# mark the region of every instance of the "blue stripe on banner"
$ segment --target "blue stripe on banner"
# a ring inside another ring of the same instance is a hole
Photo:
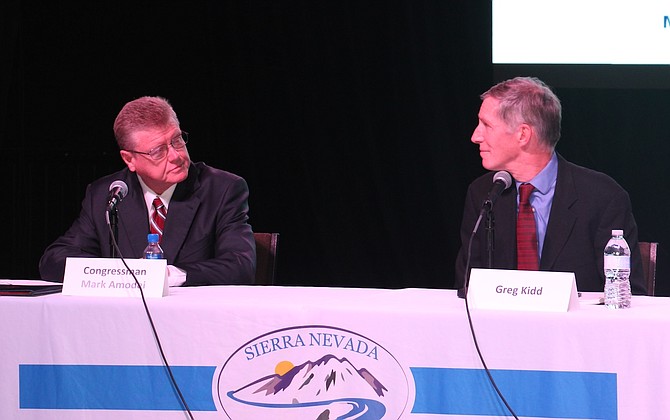
[[[591,418],[617,420],[617,379],[614,373],[567,372],[508,370],[491,370],[491,374],[504,397],[518,416],[550,418]],[[413,413],[463,415],[510,415],[490,383],[484,369],[458,369],[411,367],[416,389]]]
[[[167,369],[163,366],[70,365],[19,365],[19,406],[23,409],[88,409],[111,410],[184,410],[170,381]],[[171,367],[176,381],[191,411],[216,411],[212,395],[212,381],[216,367],[204,366],[200,367],[180,366]]]

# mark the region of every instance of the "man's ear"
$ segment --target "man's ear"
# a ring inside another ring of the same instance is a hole
[[[523,122],[518,128],[517,132],[519,144],[523,147],[527,145],[530,141],[533,136],[533,128],[529,125]]]
[[[130,152],[125,150],[121,150],[120,153],[122,159],[129,169],[130,171],[135,172],[134,157],[134,155]]]

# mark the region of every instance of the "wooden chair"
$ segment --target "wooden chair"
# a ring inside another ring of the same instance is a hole
[[[640,250],[643,267],[643,270],[647,285],[647,295],[651,296],[655,296],[656,259],[657,255],[657,250],[658,242],[639,242],[639,246]]]
[[[254,235],[256,246],[256,254],[257,258],[256,265],[256,271],[255,284],[262,285],[274,285],[276,273],[277,247],[279,233],[254,233]]]

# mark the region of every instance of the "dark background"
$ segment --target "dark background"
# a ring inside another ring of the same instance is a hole
[[[279,284],[372,287],[451,287],[463,199],[468,183],[483,172],[476,146],[469,142],[480,103],[479,94],[496,82],[490,60],[490,2],[480,1],[221,1],[127,4],[115,2],[91,2],[73,9],[55,2],[7,1],[1,6],[0,141],[2,153],[3,201],[0,212],[5,251],[1,253],[0,278],[38,278],[37,263],[44,248],[67,229],[78,213],[86,184],[123,166],[112,133],[113,120],[125,102],[146,94],[168,97],[190,137],[190,157],[244,176],[250,187],[250,221],[255,231],[280,232]],[[573,162],[608,173],[630,192],[642,240],[660,242],[657,294],[670,295],[664,263],[670,226],[666,218],[669,90],[565,87],[555,89],[564,106],[564,128],[558,151]]]

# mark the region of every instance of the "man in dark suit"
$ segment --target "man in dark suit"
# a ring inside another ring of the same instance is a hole
[[[141,258],[146,245],[156,197],[160,199],[167,210],[160,244],[170,268],[176,267],[186,272],[185,282],[182,275],[176,284],[171,280],[171,286],[181,285],[246,284],[253,282],[256,262],[255,244],[251,227],[248,223],[248,186],[242,177],[199,163],[192,163],[186,147],[187,134],[181,130],[177,116],[167,100],[157,97],[142,97],[126,104],[115,119],[114,130],[121,156],[127,167],[117,173],[101,178],[88,186],[80,214],[68,231],[47,248],[39,263],[41,277],[46,280],[62,281],[66,257],[107,257],[112,255],[106,213],[110,184],[119,179],[128,185],[128,194],[116,207],[118,214],[118,243],[122,256],[129,258]]]
[[[507,171],[514,179],[512,187],[505,190],[493,205],[494,223],[494,248],[491,268],[506,269],[517,269],[517,242],[516,231],[519,196],[517,192],[521,184],[529,183],[534,187],[530,200],[536,225],[538,269],[548,271],[575,272],[578,291],[602,291],[604,287],[603,251],[613,229],[623,229],[625,237],[631,249],[631,286],[633,294],[644,294],[646,290],[638,241],[638,233],[628,193],[607,175],[570,163],[555,152],[555,147],[560,137],[561,121],[561,105],[555,94],[541,81],[535,78],[520,77],[499,83],[481,95],[482,103],[478,117],[479,122],[470,140],[479,146],[483,167],[491,171]],[[469,187],[465,202],[461,233],[462,246],[456,261],[456,289],[464,286],[469,241],[483,205],[493,184],[494,172],[478,177]],[[469,267],[488,268],[488,241],[484,221],[473,235]]]

